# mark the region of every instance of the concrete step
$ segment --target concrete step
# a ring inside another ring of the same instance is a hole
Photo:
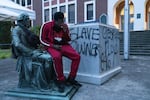
[[[130,45],[130,51],[129,51],[131,55],[150,55],[150,30],[146,30],[148,31],[132,31],[129,33],[130,37],[130,43],[129,41]],[[124,46],[124,36],[123,38],[124,34],[123,32],[120,32],[120,54],[123,54]]]

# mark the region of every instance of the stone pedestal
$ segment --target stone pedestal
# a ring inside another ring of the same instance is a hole
[[[62,93],[58,92],[57,88],[55,91],[55,89],[53,90],[39,90],[31,88],[23,88],[25,89],[21,88],[17,88],[11,89],[6,92],[5,91],[5,95],[9,96],[20,97],[25,98],[23,97],[28,98],[30,98],[44,100],[71,100],[72,96],[76,93],[79,88],[80,87],[76,87],[70,86],[65,89],[65,92]]]
[[[81,61],[79,67],[79,69],[77,75],[77,80],[81,82],[85,82],[95,84],[101,84],[108,80],[109,79],[114,75],[120,72],[121,71],[120,62],[120,56],[119,51],[120,53],[119,42],[119,33],[117,29],[111,26],[101,24],[97,23],[87,23],[83,24],[80,24],[69,26],[71,37],[72,38],[71,45],[80,53],[81,57]],[[67,76],[70,71],[70,67],[71,61],[66,58],[64,58],[64,69]]]

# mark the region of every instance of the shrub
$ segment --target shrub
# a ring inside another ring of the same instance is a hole
[[[40,27],[42,26],[33,26],[35,27],[31,27],[31,31],[37,35],[39,36],[40,32]]]
[[[10,33],[11,25],[12,25],[10,21],[0,21],[0,44],[10,44],[11,42],[11,31]],[[10,46],[8,45],[3,45],[1,46],[0,47],[2,49],[10,48]]]

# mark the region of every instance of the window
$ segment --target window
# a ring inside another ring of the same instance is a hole
[[[44,12],[44,19],[45,23],[47,21],[49,21],[49,9],[45,9]]]
[[[88,1],[90,2],[85,2],[84,5],[85,10],[84,11],[84,20],[87,21],[94,21],[95,19],[95,10],[94,12],[95,8],[95,1]]]
[[[25,0],[22,0],[22,6],[25,6]]]
[[[52,19],[54,19],[54,15],[57,11],[57,7],[53,8],[52,9]]]
[[[16,3],[19,4],[20,4],[20,0],[16,0]]]
[[[60,6],[60,11],[64,13],[65,13],[65,6]]]
[[[148,13],[149,17],[148,15],[149,21],[148,20],[149,23],[149,30],[150,28],[150,13]]]
[[[87,7],[87,20],[92,20],[93,18],[93,4],[88,4]]]
[[[133,30],[134,22],[134,14],[130,14],[130,18],[129,25],[129,30]]]
[[[99,22],[103,24],[107,24],[107,15],[106,14],[102,14],[99,19]]]
[[[133,18],[134,20],[134,15],[132,14],[130,14],[129,19],[130,19],[129,22],[129,30],[133,30],[134,22]],[[122,32],[124,29],[124,15],[121,15],[121,28],[120,28]]]
[[[72,4],[68,6],[68,22],[71,23],[75,23],[75,4]]]
[[[31,5],[31,0],[27,0],[27,5]]]
[[[64,18],[65,16],[64,20],[66,23],[66,7],[64,6],[60,6],[60,12],[63,12],[64,14]]]
[[[120,15],[121,23],[120,30],[123,31],[124,29],[124,15]]]

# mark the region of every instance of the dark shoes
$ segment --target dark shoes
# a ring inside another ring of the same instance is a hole
[[[62,93],[64,92],[65,88],[65,86],[70,86],[79,87],[83,86],[79,83],[78,84],[78,80],[77,82],[74,78],[69,78],[66,80],[62,81],[56,80],[56,86],[58,87],[58,91]]]
[[[66,82],[67,85],[79,86],[80,88],[82,85],[80,83],[73,78],[68,78]]]

